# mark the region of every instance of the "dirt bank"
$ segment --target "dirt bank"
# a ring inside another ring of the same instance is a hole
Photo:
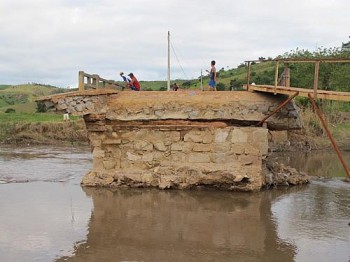
[[[283,138],[276,142],[271,139],[269,141],[269,151],[278,152],[308,152],[316,150],[333,150],[333,146],[328,136],[324,133],[320,134],[316,134],[312,132],[308,132],[305,128],[300,130],[293,130],[283,133]],[[334,136],[336,143],[341,150],[350,150],[350,134],[345,133],[339,136]]]
[[[73,144],[83,145],[88,144],[87,132],[84,121],[81,119],[77,120],[64,122],[34,122],[18,123],[14,122],[0,123],[0,143],[13,144],[41,144],[52,145]]]

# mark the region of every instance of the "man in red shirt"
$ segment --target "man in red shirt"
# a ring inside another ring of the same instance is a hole
[[[131,80],[131,82],[127,83],[127,86],[131,88],[130,89],[134,90],[135,91],[140,91],[140,85],[137,79],[134,75],[135,74],[131,73],[127,76],[129,76]]]

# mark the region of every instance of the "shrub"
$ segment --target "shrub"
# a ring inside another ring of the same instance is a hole
[[[16,111],[16,110],[12,108],[7,108],[9,109],[6,109],[5,113],[15,113]]]
[[[218,91],[225,91],[226,86],[224,86],[226,85],[222,83],[218,83],[216,88],[217,88]]]
[[[186,81],[182,83],[182,85],[184,88],[188,88],[192,85],[192,81]]]
[[[47,112],[47,109],[44,103],[40,102],[37,102],[36,112],[41,113]]]
[[[243,80],[237,80],[235,77],[234,79],[230,81],[230,89],[233,90],[243,90],[242,86],[244,85],[242,84],[245,84]]]

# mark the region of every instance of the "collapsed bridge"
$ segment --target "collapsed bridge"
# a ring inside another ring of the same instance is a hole
[[[288,101],[287,105],[270,117],[261,126],[260,122],[272,113],[286,99],[286,95],[277,95],[246,92],[204,92],[200,91],[162,92],[126,92],[104,88],[60,94],[42,98],[37,102],[68,114],[83,116],[93,152],[93,168],[83,179],[82,184],[86,186],[137,187],[177,188],[182,189],[197,187],[210,187],[241,191],[250,191],[259,190],[264,184],[263,159],[268,155],[268,130],[285,130],[301,128],[298,108],[293,101]]]

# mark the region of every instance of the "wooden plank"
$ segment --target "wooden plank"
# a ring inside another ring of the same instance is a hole
[[[301,88],[291,87],[277,86],[275,91],[275,86],[269,85],[250,85],[249,88],[250,91],[257,91],[271,93],[277,92],[275,93],[279,94],[292,95],[296,92],[300,92],[298,96],[307,97],[309,93],[313,94],[314,92],[313,88]],[[317,98],[322,99],[330,100],[345,101],[350,101],[350,93],[348,92],[331,91],[321,90],[317,90]],[[247,89],[246,85],[244,88]]]

